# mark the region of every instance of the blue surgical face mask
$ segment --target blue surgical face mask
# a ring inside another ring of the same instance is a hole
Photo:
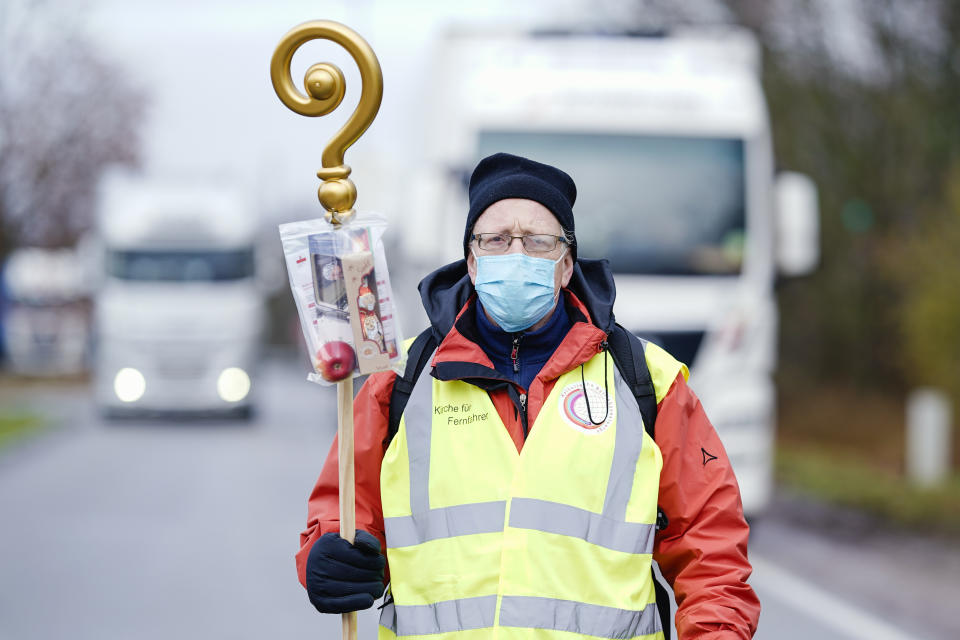
[[[558,293],[554,288],[555,265],[563,259],[563,255],[556,260],[532,257],[522,253],[478,256],[474,253],[477,266],[475,282],[475,287],[484,309],[504,331],[513,333],[527,329],[541,320],[553,309]]]

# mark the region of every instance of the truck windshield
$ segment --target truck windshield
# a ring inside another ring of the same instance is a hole
[[[738,274],[742,267],[745,242],[745,177],[743,140],[731,138],[556,133],[504,131],[484,131],[479,138],[479,158],[503,150],[560,167],[575,179],[579,195],[574,206],[579,257],[608,259],[614,272],[659,275]]]
[[[252,277],[254,273],[254,257],[252,248],[223,250],[118,250],[108,251],[106,265],[108,274],[119,279],[139,281],[221,281],[234,280]]]

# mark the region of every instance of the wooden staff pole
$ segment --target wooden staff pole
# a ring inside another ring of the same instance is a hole
[[[277,95],[286,106],[301,115],[322,116],[336,109],[345,94],[345,79],[340,69],[329,63],[314,64],[306,72],[304,82],[307,96],[296,89],[292,80],[290,67],[294,53],[302,44],[315,39],[331,40],[345,48],[357,64],[360,72],[362,85],[359,103],[352,115],[326,146],[322,154],[322,168],[316,174],[322,181],[318,191],[319,200],[325,209],[327,221],[336,226],[347,223],[354,213],[357,191],[349,177],[351,170],[344,162],[345,151],[360,137],[373,121],[381,103],[383,87],[381,67],[371,47],[362,37],[344,25],[330,21],[311,21],[300,25],[289,31],[277,46],[271,61],[271,79]],[[340,518],[340,536],[353,544],[356,532],[353,415],[353,380],[349,378],[338,383],[338,451]],[[343,615],[343,640],[356,640],[356,612]]]
[[[338,456],[340,536],[352,544],[356,535],[354,447],[353,398],[353,378],[347,378],[337,384],[338,408]],[[356,611],[342,615],[342,637],[346,640],[355,640],[357,631],[357,622]]]

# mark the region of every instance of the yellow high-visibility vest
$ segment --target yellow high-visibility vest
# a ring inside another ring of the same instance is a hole
[[[462,381],[440,381],[427,374],[419,376],[381,467],[381,493],[393,598],[381,611],[379,638],[468,639],[663,638],[651,573],[662,452],[645,431],[637,402],[609,356],[598,354],[583,366],[562,375],[543,404],[521,452],[517,450],[486,391]],[[684,366],[654,345],[647,345],[647,359],[659,401]]]

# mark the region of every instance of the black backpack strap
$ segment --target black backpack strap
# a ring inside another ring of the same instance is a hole
[[[397,376],[391,395],[389,409],[388,434],[383,446],[387,447],[398,431],[401,417],[416,382],[419,376],[437,345],[432,329],[429,327],[418,335],[411,345],[407,353],[407,361],[403,376]]]
[[[671,610],[670,603],[670,598],[667,589],[659,579],[657,579],[655,572],[651,569],[654,586],[656,603],[661,623],[664,640],[670,640],[671,636],[670,619],[670,614]]]
[[[645,358],[645,351],[646,341],[641,339],[617,324],[608,337],[608,342],[610,350],[618,369],[630,388],[637,400],[646,431],[653,439],[655,432],[655,426],[657,411],[656,394]]]
[[[641,339],[618,324],[608,336],[608,344],[616,365],[635,397],[648,434],[653,438],[655,434],[655,425],[657,413],[656,394],[645,358],[646,341]],[[670,601],[667,589],[651,569],[652,579],[654,584],[656,603],[665,640],[670,640]],[[657,515],[657,529],[666,528],[668,521],[665,513],[658,506]]]

